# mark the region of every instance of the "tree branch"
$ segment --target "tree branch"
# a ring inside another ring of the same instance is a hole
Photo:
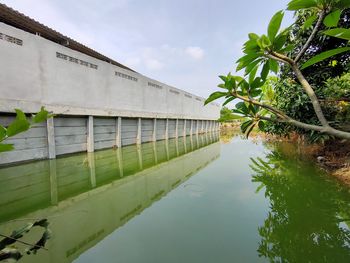
[[[346,139],[350,140],[350,133],[348,132],[340,131],[329,126],[321,126],[303,123],[292,118],[287,115],[279,110],[269,105],[267,105],[256,100],[248,98],[244,96],[239,95],[232,91],[232,95],[244,101],[248,102],[266,109],[279,117],[280,118],[274,119],[263,116],[258,116],[259,119],[276,122],[287,123],[306,130],[312,130],[331,135],[339,138]]]
[[[311,34],[306,42],[302,48],[299,53],[294,60],[294,63],[297,63],[301,58],[310,46],[312,41],[316,35],[324,19],[326,14],[326,10],[322,10],[319,15],[318,20]]]
[[[298,64],[293,63],[291,66],[296,75],[296,76],[307,94],[309,97],[313,105],[314,110],[318,118],[322,125],[322,126],[329,127],[329,125],[324,115],[321,107],[317,97],[314,91],[311,86],[305,78],[300,70],[297,65]]]
[[[322,125],[322,126],[329,127],[329,124],[324,115],[321,107],[317,97],[313,89],[300,70],[296,62],[293,61],[293,60],[286,56],[273,51],[269,54],[265,56],[267,56],[278,61],[281,61],[290,65],[295,74],[311,101],[313,105],[313,107],[318,119]]]

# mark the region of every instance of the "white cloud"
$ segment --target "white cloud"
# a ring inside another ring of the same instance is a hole
[[[153,58],[148,58],[145,60],[145,64],[148,69],[153,70],[161,70],[164,66],[165,65],[158,60]]]
[[[203,58],[204,56],[204,50],[202,48],[193,46],[190,46],[185,49],[186,54],[187,54],[194,59],[199,60]]]

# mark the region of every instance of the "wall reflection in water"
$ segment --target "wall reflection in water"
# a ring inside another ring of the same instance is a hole
[[[48,251],[42,250],[36,255],[30,255],[22,258],[20,262],[71,262],[83,252],[97,243],[106,236],[164,196],[202,168],[217,158],[220,154],[219,133],[208,133],[208,134],[158,142],[100,151],[90,154],[77,154],[60,158],[56,160],[45,161],[0,168],[0,180],[2,187],[0,191],[0,233],[9,234],[14,230],[20,228],[29,221],[44,218],[49,219],[52,236],[47,245]],[[26,237],[26,241],[35,243],[38,233],[30,232]]]

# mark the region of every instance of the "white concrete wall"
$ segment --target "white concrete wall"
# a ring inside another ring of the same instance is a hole
[[[218,104],[212,103],[204,107],[204,99],[130,71],[118,67],[57,44],[41,37],[4,24],[0,22],[0,33],[17,38],[23,41],[23,46],[0,39],[0,112],[13,112],[13,108],[20,108],[27,112],[37,112],[42,105],[57,114],[114,116],[137,117],[195,119],[202,119],[215,120],[219,118],[220,108]],[[56,57],[56,52],[79,59],[79,64]],[[138,82],[116,76],[115,71],[137,78]],[[98,66],[98,70],[80,64],[80,59]],[[161,88],[149,86],[148,81],[161,86]]]

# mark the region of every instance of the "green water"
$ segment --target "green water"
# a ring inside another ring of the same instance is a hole
[[[208,262],[350,262],[350,192],[334,180],[329,178],[302,158],[300,154],[303,148],[287,143],[267,143],[242,139],[238,136],[220,141],[217,134],[144,144],[140,147],[128,146],[118,150],[106,150],[88,154],[77,154],[50,161],[43,161],[17,166],[0,168],[0,233],[8,235],[28,222],[47,217],[52,235],[46,244],[47,251],[40,249],[36,255],[25,255],[19,262],[119,262],[123,263]],[[35,243],[41,235],[40,229],[34,229],[23,236],[24,241]],[[27,246],[15,243],[20,250]]]

